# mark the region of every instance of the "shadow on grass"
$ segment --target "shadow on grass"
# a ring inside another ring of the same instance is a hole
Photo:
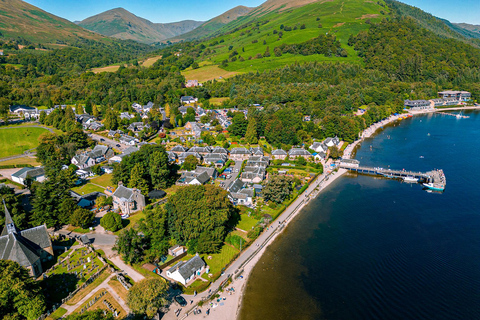
[[[42,280],[41,284],[48,306],[52,306],[52,305],[57,303],[61,303],[63,298],[65,298],[72,292],[76,289],[77,284],[79,280],[75,274],[65,273],[60,274],[56,274],[52,275],[46,279]]]

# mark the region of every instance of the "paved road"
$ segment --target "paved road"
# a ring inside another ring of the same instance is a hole
[[[229,275],[233,275],[240,270],[260,252],[265,245],[267,245],[272,238],[277,232],[281,231],[294,213],[301,209],[304,204],[308,203],[310,196],[315,190],[318,187],[329,177],[325,174],[322,174],[310,185],[305,192],[301,195],[278,217],[276,221],[269,226],[231,265],[227,268],[222,276],[213,283],[210,287],[212,291],[216,290],[221,284],[221,283],[227,279]],[[209,295],[208,290],[202,293],[199,293],[196,297],[185,295],[184,296],[187,301],[193,300],[194,302],[187,307],[183,308],[181,313],[178,318],[182,320],[182,316],[202,299]],[[169,311],[162,319],[178,319],[173,312],[179,307],[177,305],[173,305]],[[281,225],[280,222],[284,222]]]
[[[231,173],[231,178],[226,180],[225,181],[224,188],[225,188],[229,187],[231,183],[235,181],[237,177],[239,172],[240,172],[243,161],[236,161]]]
[[[89,132],[85,131],[88,134],[90,134],[90,137],[94,140],[103,144],[107,145],[112,148],[123,150],[127,148],[128,148],[128,146],[109,138],[93,133],[91,135]],[[117,145],[119,145],[122,147],[117,147]],[[101,141],[102,138],[105,141]]]

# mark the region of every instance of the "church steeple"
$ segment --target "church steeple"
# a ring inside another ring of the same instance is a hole
[[[17,230],[9,212],[6,206],[5,201],[4,199],[3,201],[5,213],[5,227],[2,233],[3,236],[5,234],[3,233],[9,234],[13,233],[17,233]]]

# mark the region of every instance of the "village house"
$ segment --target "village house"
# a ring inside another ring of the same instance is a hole
[[[117,155],[114,155],[111,159],[110,157],[109,162],[117,162],[117,163],[121,162],[123,158],[131,154],[132,153],[139,151],[139,148],[134,146],[131,146],[124,150],[121,154]]]
[[[149,124],[145,124],[142,122],[133,122],[128,126],[127,130],[129,130],[135,133],[137,133],[150,128],[150,126]]]
[[[125,133],[121,130],[109,130],[108,135],[108,136],[112,138],[116,136],[114,135],[118,135],[117,134],[120,136],[121,136]]]
[[[257,156],[262,156],[264,155],[264,151],[263,148],[259,147],[255,147],[253,148],[254,147],[250,148],[250,151],[252,155]]]
[[[197,81],[199,80],[187,80],[186,84],[185,85],[186,88],[201,86],[203,85]]]
[[[187,122],[184,128],[190,131],[190,134],[194,135],[196,138],[200,138],[202,132],[207,130],[203,127],[203,126],[196,122]]]
[[[13,220],[4,202],[3,202],[5,213],[5,225],[0,236],[0,259],[14,261],[28,270],[30,275],[35,278],[39,277],[43,272],[41,263],[53,259],[54,253],[52,243],[48,234],[46,224],[20,231],[15,225]]]
[[[119,139],[120,143],[130,146],[135,146],[138,142],[139,144],[139,140],[135,138],[128,135],[122,135]]]
[[[206,270],[206,265],[202,258],[197,254],[192,258],[185,262],[181,261],[176,264],[167,270],[166,273],[167,277],[179,282],[185,286],[191,281],[195,279],[196,276],[201,276],[204,270]]]
[[[71,159],[71,163],[78,167],[80,169],[84,169],[95,165],[96,164],[95,160],[86,154],[80,154],[75,156]]]
[[[195,146],[191,148],[190,147],[189,152],[196,152],[203,156],[204,156],[211,153],[211,148],[207,146],[205,147],[201,147]]]
[[[284,160],[286,159],[288,155],[286,151],[282,149],[277,149],[272,151],[272,155],[273,159],[278,160]]]
[[[177,158],[177,154],[171,151],[168,151],[166,152],[168,157],[169,162],[176,162]]]
[[[12,180],[23,185],[25,185],[26,180],[29,179],[33,181],[43,182],[46,178],[45,177],[45,171],[43,167],[26,167],[19,170],[12,174],[11,175]]]
[[[173,147],[170,151],[178,155],[182,154],[183,153],[188,151],[188,148],[185,147],[181,145],[177,145]]]
[[[250,206],[253,204],[254,190],[255,189],[249,188],[245,188],[236,193],[229,193],[229,197],[233,204],[237,205],[241,205]]]
[[[124,214],[129,214],[136,211],[143,210],[146,204],[145,198],[138,189],[134,188],[128,188],[124,186],[122,182],[119,182],[117,188],[112,196],[113,202],[113,206],[114,210],[120,210]]]
[[[187,252],[186,248],[184,246],[176,245],[174,246],[169,248],[168,250],[168,254],[174,257],[177,257]]]
[[[114,152],[110,147],[103,145],[96,145],[93,150],[87,153],[87,154],[90,158],[94,159],[96,163],[99,163],[109,159],[114,156]]]
[[[313,157],[316,162],[318,162],[326,159],[327,155],[325,152],[316,152],[312,154]]]
[[[193,152],[187,151],[189,152],[184,152],[178,155],[178,162],[179,164],[183,164],[183,163],[188,156],[192,155],[198,159],[199,163],[202,163],[202,156],[199,154],[195,152]]]
[[[337,148],[340,143],[340,141],[338,137],[333,137],[335,138],[326,138],[324,142],[324,143],[327,147],[331,147],[336,146]]]
[[[203,159],[204,164],[213,165],[217,168],[220,168],[224,166],[228,159],[227,155],[222,153],[218,153],[214,154],[212,153],[210,154],[206,154]]]
[[[176,184],[179,185],[202,185],[206,183],[210,180],[210,178],[207,172],[206,172],[187,171],[182,173],[180,178],[177,180]]]
[[[324,143],[320,142],[315,142],[308,148],[318,153],[326,153],[328,150],[328,148]]]
[[[288,154],[291,159],[295,159],[301,157],[308,159],[312,156],[308,151],[302,148],[292,148],[288,153]]]
[[[245,167],[241,174],[240,178],[243,182],[248,183],[255,183],[257,184],[261,182],[265,179],[266,171],[264,167]]]
[[[226,149],[222,147],[217,146],[216,148],[215,146],[211,152],[211,154],[223,154],[227,156],[228,156],[229,152],[228,149]]]
[[[134,118],[135,116],[127,112],[124,112],[120,113],[120,119],[124,120],[127,119],[125,120],[130,120]]]
[[[21,115],[25,113],[26,112],[36,111],[36,108],[24,105],[13,105],[9,107],[10,114],[11,113],[18,115]]]
[[[182,96],[180,99],[181,104],[192,104],[196,102],[198,102],[198,98],[195,98],[191,96]]]
[[[251,155],[251,151],[243,147],[238,147],[236,148],[232,148],[232,149],[230,152],[230,158],[235,161],[240,161],[247,160]]]

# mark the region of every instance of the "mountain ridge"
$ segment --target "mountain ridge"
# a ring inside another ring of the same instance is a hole
[[[144,18],[139,17],[123,8],[114,8],[90,17],[78,22],[77,25],[94,32],[104,35],[124,40],[134,40],[142,43],[149,44],[162,41],[168,38],[171,38],[190,31],[204,23],[202,21],[186,20],[170,23],[154,23]]]

